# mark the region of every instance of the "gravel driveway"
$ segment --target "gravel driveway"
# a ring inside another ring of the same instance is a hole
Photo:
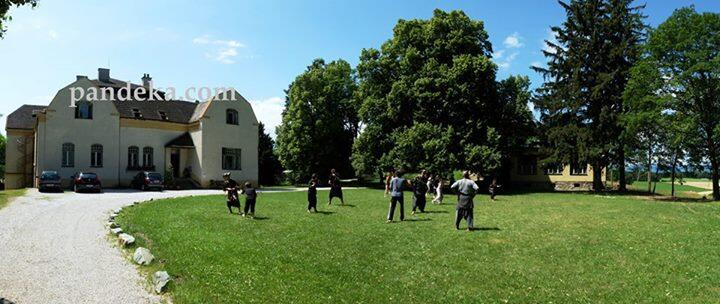
[[[18,198],[0,211],[0,297],[19,304],[32,303],[157,303],[160,299],[149,292],[145,285],[145,279],[139,275],[134,265],[121,256],[120,250],[114,247],[107,239],[108,231],[104,225],[111,210],[138,201],[153,199],[195,195],[220,194],[218,190],[173,191],[157,192],[139,192],[127,190],[109,190],[104,194],[40,193],[35,189],[29,189],[26,195]]]

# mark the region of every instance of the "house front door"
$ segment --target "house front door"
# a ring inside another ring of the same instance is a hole
[[[174,178],[179,178],[180,176],[180,150],[178,149],[172,149],[171,153],[170,162],[170,163],[172,167],[172,173]]]

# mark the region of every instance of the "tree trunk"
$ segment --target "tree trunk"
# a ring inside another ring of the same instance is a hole
[[[717,152],[713,147],[710,152],[711,171],[712,184],[713,192],[713,200],[720,200],[720,187],[719,183],[720,177],[720,168],[718,168],[720,165],[718,158]]]
[[[652,191],[653,195],[655,195],[656,191],[656,189],[658,181],[655,181]],[[656,166],[655,175],[657,178],[659,175],[659,166]]]
[[[647,170],[647,172],[648,193],[652,193],[652,167],[651,169],[652,163],[652,147],[651,144],[648,148]]]
[[[603,167],[601,166],[600,161],[596,161],[593,165],[593,191],[601,191],[605,188],[602,182],[602,171]]]
[[[621,144],[618,153],[618,172],[619,174],[618,179],[619,184],[617,189],[621,192],[623,192],[627,191],[626,180],[626,174],[625,169],[626,165],[625,160],[625,153],[624,146],[622,145]]]
[[[676,174],[676,170],[678,159],[678,153],[676,152],[673,157],[672,169],[671,176],[671,197],[675,198],[675,184]]]

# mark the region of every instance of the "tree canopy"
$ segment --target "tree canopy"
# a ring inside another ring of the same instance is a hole
[[[277,183],[282,171],[282,167],[274,151],[275,142],[265,130],[265,125],[260,122],[258,130],[259,135],[258,152],[259,183],[262,185],[273,185]]]
[[[353,142],[359,128],[357,112],[358,105],[353,98],[356,88],[356,84],[351,66],[345,60],[339,60],[328,63],[321,59],[317,59],[291,83],[286,93],[286,104],[282,116],[282,123],[277,130],[277,150],[278,156],[284,167],[293,171],[290,176],[295,182],[306,181],[314,172],[323,176],[327,175],[330,169],[335,168],[351,176],[350,154]]]
[[[12,17],[8,14],[9,10],[12,6],[19,7],[25,5],[29,5],[33,8],[37,6],[37,0],[0,0],[0,39],[4,38],[4,34],[7,30],[6,27],[6,23],[12,20]]]

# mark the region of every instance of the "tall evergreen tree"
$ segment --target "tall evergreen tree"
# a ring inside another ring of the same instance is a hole
[[[567,18],[563,24],[551,28],[558,42],[545,41],[550,47],[543,52],[548,60],[548,68],[533,68],[544,75],[546,81],[537,91],[535,104],[541,115],[541,120],[547,131],[547,140],[552,153],[549,159],[554,162],[571,163],[589,163],[593,168],[593,189],[603,190],[602,171],[616,160],[623,159],[619,162],[624,172],[624,142],[621,137],[623,129],[619,119],[623,112],[622,93],[629,77],[629,70],[638,57],[638,45],[642,42],[644,29],[642,7],[633,7],[630,0],[573,0],[568,3],[559,1],[566,12]]]
[[[265,125],[261,122],[258,129],[259,134],[258,153],[259,184],[263,185],[273,185],[277,183],[281,173],[282,173],[282,167],[274,151],[275,142],[265,130]]]
[[[356,87],[353,70],[345,60],[339,60],[328,63],[321,59],[316,59],[301,75],[297,76],[286,92],[286,105],[282,115],[282,123],[277,130],[277,152],[284,168],[292,171],[292,179],[296,182],[307,181],[312,173],[318,173],[324,176],[334,167],[346,176],[350,176],[352,169],[350,162],[351,147],[359,128],[357,114],[357,104],[353,98]]]

